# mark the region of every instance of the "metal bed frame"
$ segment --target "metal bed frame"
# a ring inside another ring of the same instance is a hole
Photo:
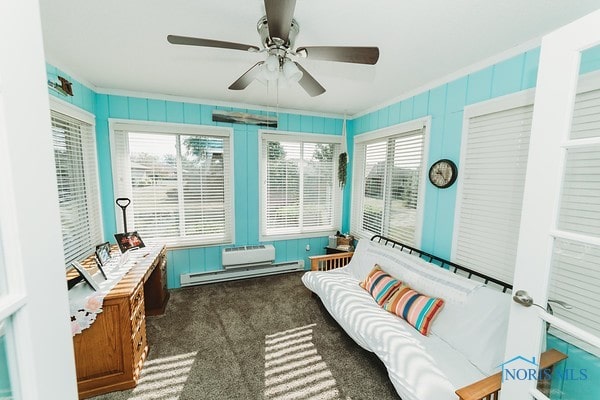
[[[493,283],[501,287],[503,292],[505,293],[513,288],[512,285],[497,279],[447,260],[424,251],[380,235],[375,235],[369,240],[375,242],[382,243],[393,248],[399,248],[400,251],[406,251],[410,254],[415,254],[429,262],[452,271],[457,274],[459,270],[465,273],[467,278],[470,279],[474,276],[481,278],[485,284]],[[433,262],[437,261],[439,264]]]

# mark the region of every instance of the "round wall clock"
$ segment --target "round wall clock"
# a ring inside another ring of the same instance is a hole
[[[439,188],[448,188],[456,181],[457,177],[457,168],[454,162],[448,159],[441,159],[436,162],[430,167],[429,172],[429,179],[433,185]]]

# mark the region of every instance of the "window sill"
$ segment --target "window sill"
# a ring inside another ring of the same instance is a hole
[[[322,231],[312,232],[281,234],[264,235],[260,234],[259,241],[262,242],[268,242],[284,240],[289,240],[310,238],[325,237],[336,234],[336,230],[328,230],[326,231]]]
[[[181,250],[199,248],[220,247],[233,245],[233,241],[229,240],[217,242],[205,242],[183,241],[177,242],[172,240],[156,238],[146,240],[146,244],[151,243],[156,243],[165,244],[168,250]]]

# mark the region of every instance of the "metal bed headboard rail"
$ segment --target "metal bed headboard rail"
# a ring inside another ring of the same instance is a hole
[[[380,235],[374,235],[371,239],[371,241],[380,243],[384,242],[386,246],[391,245],[392,249],[398,246],[400,251],[407,249],[409,254],[417,253],[422,258],[427,259],[431,264],[434,260],[440,263],[440,267],[449,269],[456,273],[460,270],[468,274],[466,278],[471,279],[474,275],[484,280],[484,283],[487,284],[491,282],[503,288],[502,291],[506,293],[507,290],[512,290],[512,285],[497,279],[444,259],[424,251]]]

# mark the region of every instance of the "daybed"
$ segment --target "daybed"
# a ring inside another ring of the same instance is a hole
[[[375,241],[361,240],[354,254],[338,254],[313,258],[313,270],[320,264],[330,271],[307,271],[302,278],[304,285],[318,296],[328,311],[353,340],[363,348],[376,354],[384,364],[393,385],[403,400],[445,400],[468,399],[497,398],[500,382],[496,367],[503,361],[510,300],[509,285],[491,278],[422,252],[417,256],[411,253],[419,250],[376,236]],[[358,285],[371,271],[376,263],[386,272],[421,293],[444,300],[444,305],[431,324],[429,333],[426,337],[403,319],[382,308],[367,291]],[[544,364],[557,362],[561,355],[551,352],[544,355]],[[444,263],[444,269],[427,261]],[[428,257],[426,262],[422,254]],[[343,266],[351,258],[351,262]]]

